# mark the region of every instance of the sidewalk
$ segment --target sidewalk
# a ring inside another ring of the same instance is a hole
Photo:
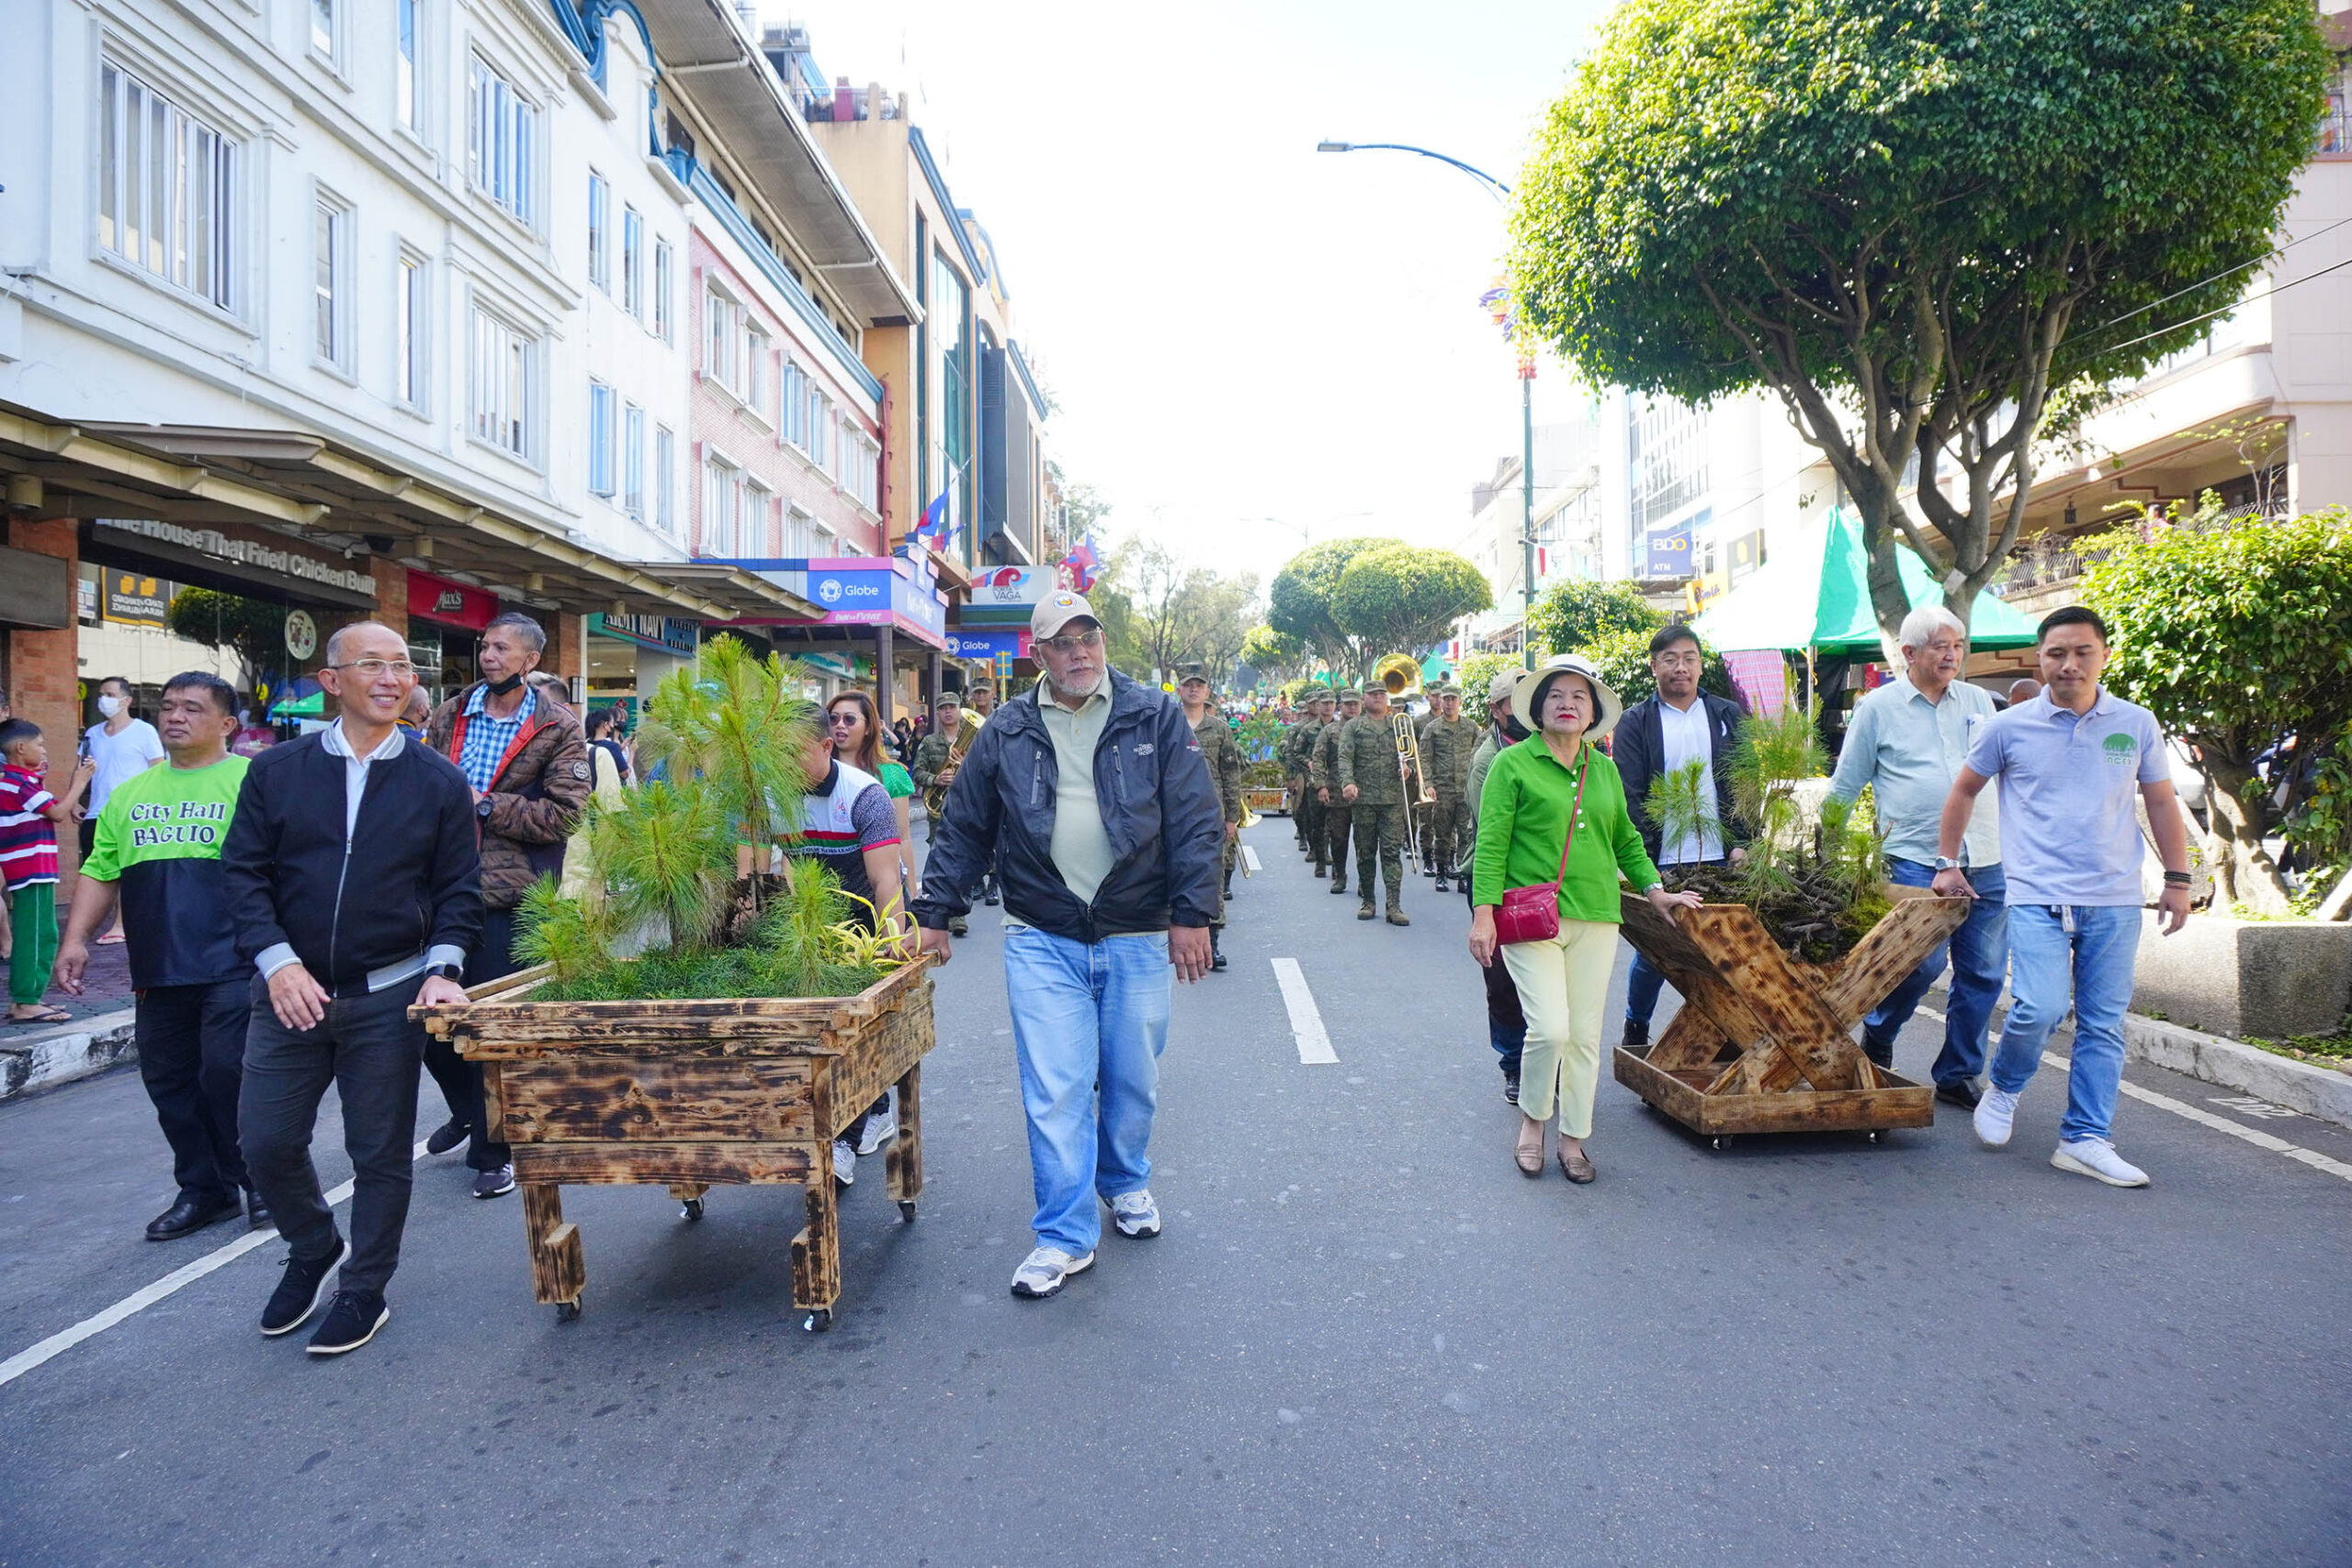
[[[82,997],[76,998],[51,988],[47,1004],[74,1015],[68,1022],[10,1024],[0,1021],[0,1100],[101,1071],[132,1056],[133,1000],[123,944],[94,946]]]

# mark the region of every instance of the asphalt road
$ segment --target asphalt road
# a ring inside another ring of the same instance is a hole
[[[2155,1185],[2118,1192],[2048,1167],[2064,1075],[2045,1069],[2028,1094],[2010,1150],[1981,1150],[1959,1116],[1870,1148],[1855,1136],[1747,1140],[1715,1154],[1603,1082],[1589,1189],[1516,1174],[1458,898],[1409,888],[1410,931],[1364,924],[1306,874],[1278,818],[1250,833],[1267,865],[1234,904],[1229,971],[1180,995],[1155,1148],[1164,1237],[1106,1243],[1096,1269],[1042,1304],[1008,1295],[1032,1203],[993,911],[938,978],[939,1045],[925,1072],[928,1189],[918,1223],[899,1224],[875,1159],[845,1201],[845,1293],[831,1334],[803,1334],[787,1301],[794,1189],[718,1189],[695,1227],[658,1189],[571,1189],[590,1270],[585,1316],[567,1326],[532,1302],[517,1199],[474,1202],[457,1156],[424,1163],[388,1329],[361,1353],[322,1364],[254,1330],[280,1252],[274,1240],[0,1386],[0,1564],[1277,1563],[2334,1563],[2352,1561],[2352,1385],[2339,1319],[2352,1291],[2352,1182],[2132,1099],[2118,1140]],[[0,1106],[0,1360],[108,1307],[239,1233],[155,1247],[139,1230],[169,1199],[168,1162],[134,1072]],[[2261,1118],[2211,1086],[2134,1067],[2142,1087],[2350,1164],[2352,1137],[2304,1118]],[[1340,1061],[1301,1066],[1271,960],[1299,961]],[[1898,1066],[1923,1074],[1939,1026],[1917,1021]],[[333,1123],[318,1138],[328,1181],[345,1174]]]

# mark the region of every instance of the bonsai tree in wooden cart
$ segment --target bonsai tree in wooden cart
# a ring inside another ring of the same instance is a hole
[[[559,1187],[566,1182],[665,1184],[695,1221],[713,1184],[797,1184],[805,1189],[806,1225],[791,1242],[793,1302],[811,1329],[828,1326],[840,1287],[838,1218],[831,1163],[831,1140],[889,1086],[898,1089],[899,1134],[888,1153],[887,1187],[910,1222],[922,1187],[919,1062],[933,1045],[930,980],[899,938],[899,909],[862,910],[821,865],[777,854],[793,837],[809,780],[801,761],[820,730],[817,706],[792,695],[788,667],[721,637],[659,687],[639,736],[639,762],[650,781],[613,809],[592,807],[584,838],[592,866],[585,897],[565,899],[549,878],[526,896],[518,948],[534,966],[474,990],[466,1003],[417,1010],[428,1028],[484,1066],[490,1115],[514,1147],[537,1297],[566,1321],[578,1316],[586,1276],[580,1233],[562,1218]]]
[[[1779,714],[1747,718],[1730,768],[1734,810],[1748,841],[1741,864],[1668,868],[1668,886],[1700,892],[1709,902],[1669,921],[1635,893],[1622,897],[1625,934],[1684,997],[1683,1008],[1654,1047],[1616,1051],[1614,1076],[1651,1104],[1723,1147],[1738,1132],[1855,1130],[1868,1132],[1932,1124],[1932,1089],[1871,1065],[1852,1040],[1852,1027],[1964,919],[1966,904],[1887,886],[1879,835],[1846,804],[1826,799],[1808,814],[1799,782],[1820,775],[1826,760],[1811,716],[1792,705]],[[1667,843],[1694,833],[1725,835],[1697,763],[1665,774],[1653,788],[1647,807]]]

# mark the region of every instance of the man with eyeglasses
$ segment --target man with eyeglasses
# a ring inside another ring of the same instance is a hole
[[[412,1150],[425,1032],[407,1009],[463,1000],[459,976],[481,931],[480,863],[472,794],[456,765],[401,734],[396,723],[415,678],[400,633],[363,621],[331,636],[320,683],[342,708],[336,723],[250,761],[220,855],[224,902],[239,952],[256,965],[237,1116],[243,1165],[289,1246],[284,1273],[261,1316],[265,1336],[287,1335],[316,1313],[339,1262],[334,1299],[309,1347],[311,1355],[339,1355],[367,1343],[390,1318],[383,1293],[397,1263],[412,1189]],[[338,1232],[310,1154],[318,1107],[331,1083],[336,1089],[355,1185],[349,1245]]]
[[[1189,983],[1209,971],[1225,831],[1220,804],[1193,732],[1175,701],[1109,668],[1100,620],[1081,595],[1063,590],[1041,599],[1033,615],[1033,643],[1046,679],[998,710],[973,744],[951,786],[915,912],[924,949],[944,963],[953,952],[947,923],[968,908],[967,891],[991,853],[998,859],[1005,902],[1004,963],[1032,1157],[1036,1246],[1013,1274],[1012,1292],[1025,1299],[1049,1297],[1094,1262],[1103,1205],[1122,1236],[1157,1236],[1162,1219],[1148,1188],[1148,1145],[1172,1001],[1170,974]]]
[[[546,633],[533,617],[510,610],[492,618],[483,629],[478,657],[481,678],[441,704],[427,722],[424,743],[459,766],[470,788],[481,835],[482,933],[463,975],[467,987],[482,984],[514,972],[514,912],[530,887],[543,876],[561,877],[566,845],[578,826],[594,784],[584,732],[571,708],[533,682],[546,646]],[[437,1036],[429,1044],[425,1061],[449,1106],[450,1116],[427,1140],[428,1153],[441,1155],[466,1141],[476,1199],[493,1199],[514,1190],[510,1151],[487,1123],[482,1068],[463,1059],[448,1042]]]

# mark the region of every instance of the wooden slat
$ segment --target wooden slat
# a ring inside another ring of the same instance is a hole
[[[898,1102],[896,1111],[899,1133],[888,1148],[886,1158],[887,1192],[895,1200],[910,1201],[920,1197],[923,1185],[922,1152],[921,1065],[913,1064],[897,1082]]]
[[[1709,906],[1683,912],[1684,925],[1695,944],[1704,950],[1721,978],[1763,1025],[1763,1031],[1787,1053],[1805,1078],[1817,1091],[1855,1088],[1858,1050],[1846,1032],[1851,1023],[1833,1011],[1774,942],[1755,912],[1743,906]]]
[[[541,1058],[533,1062],[502,1065],[503,1139],[516,1144],[578,1141],[682,1142],[719,1140],[773,1142],[808,1139],[814,1129],[808,1089],[815,1067],[808,1057],[725,1059],[649,1055],[628,1058],[598,1056]]]
[[[536,1301],[543,1304],[578,1302],[584,1287],[584,1250],[576,1226],[563,1220],[559,1190],[551,1183],[526,1181],[521,1191]]]
[[[808,1186],[805,1200],[806,1226],[790,1242],[794,1307],[798,1310],[830,1309],[840,1294],[840,1247],[838,1212],[833,1187],[829,1173]]]
[[[1821,988],[1825,1003],[1849,1024],[1861,1019],[1965,921],[1972,900],[1929,897],[1900,898],[1851,951],[1837,976]]]
[[[838,1122],[828,1131],[836,1134],[931,1051],[934,1041],[933,1016],[927,990],[919,997],[922,1005],[908,1005],[866,1027],[834,1062],[830,1075],[833,1113]]]
[[[1785,1133],[1877,1130],[1928,1127],[1933,1123],[1932,1089],[1922,1087],[1744,1096],[1704,1096],[1705,1125],[1701,1129],[1707,1132]]]
[[[513,1156],[517,1180],[587,1184],[790,1184],[803,1182],[829,1158],[829,1150],[813,1140],[807,1144],[748,1143],[539,1143],[514,1145]]]
[[[486,986],[483,999],[410,1010],[410,1016],[435,1032],[463,1036],[476,1055],[498,1055],[502,1046],[521,1048],[568,1042],[627,1042],[633,1037],[807,1040],[869,1020],[898,1005],[902,993],[927,983],[927,958],[900,967],[854,997],[804,998],[761,998],[581,1002],[547,1002],[493,998]],[[540,970],[528,970],[490,985],[499,987],[528,977],[535,983],[545,976]]]
[[[1652,1065],[1667,1071],[1708,1066],[1716,1061],[1729,1041],[1724,1030],[1699,1006],[1685,1006],[1678,1011],[1649,1053],[1648,1059]]]

